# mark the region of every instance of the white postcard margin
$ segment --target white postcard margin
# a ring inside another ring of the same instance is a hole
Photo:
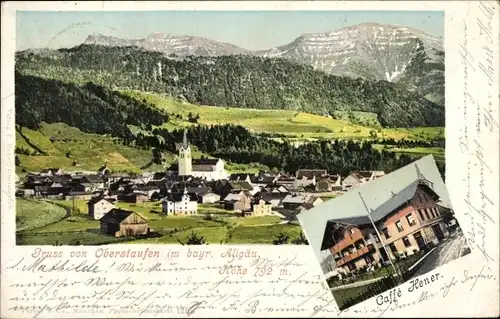
[[[44,318],[81,317],[184,317],[188,316],[217,317],[301,317],[305,316],[338,317],[494,316],[499,314],[498,267],[499,217],[498,188],[499,146],[498,132],[499,104],[498,96],[499,16],[498,4],[493,1],[449,2],[358,2],[170,2],[64,2],[58,3],[36,2],[2,2],[2,111],[1,118],[2,158],[1,243],[2,247],[1,272],[1,315],[7,318],[35,317]],[[438,274],[440,279],[415,289],[410,282],[400,286],[402,294],[396,303],[378,305],[375,297],[339,313],[325,284],[324,278],[311,247],[303,246],[216,246],[200,247],[121,245],[94,247],[15,247],[14,157],[14,90],[15,10],[160,10],[172,10],[445,10],[446,84],[446,136],[447,186],[459,221],[474,252],[424,275],[422,279]],[[39,262],[42,251],[51,256]]]

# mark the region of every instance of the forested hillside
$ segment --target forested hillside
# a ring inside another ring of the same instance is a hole
[[[90,83],[80,86],[55,80],[26,76],[16,73],[15,88],[16,124],[36,130],[42,122],[51,123],[61,122],[80,129],[84,132],[90,133],[107,134],[130,141],[134,138],[127,125],[134,125],[151,129],[151,125],[161,125],[168,120],[168,115],[142,101],[137,100],[112,90]]]
[[[189,141],[195,145],[200,150],[215,157],[219,157],[227,161],[244,164],[259,163],[285,172],[294,173],[299,169],[307,168],[314,169],[325,169],[345,176],[356,170],[382,170],[390,172],[410,163],[415,159],[407,155],[399,155],[384,150],[380,151],[371,146],[375,143],[390,143],[394,141],[367,141],[363,142],[336,140],[331,141],[323,140],[305,144],[295,147],[286,140],[282,143],[253,134],[243,127],[234,125],[221,125],[213,126],[198,125],[189,128],[187,132]],[[153,148],[166,151],[176,152],[175,142],[182,139],[183,130],[169,131],[165,129],[154,129],[152,136],[138,136],[136,143],[145,148]],[[429,142],[422,142],[413,141],[414,145],[427,146]],[[438,163],[439,170],[444,174],[444,163]]]
[[[190,56],[181,59],[174,56],[166,57],[157,52],[150,52],[131,47],[110,47],[94,45],[82,45],[74,48],[36,53],[30,51],[18,52],[16,56],[16,70],[22,74],[57,79],[62,81],[83,84],[91,81],[109,88],[125,88],[162,93],[197,104],[232,107],[271,109],[288,109],[328,115],[336,111],[362,111],[376,113],[381,124],[387,127],[444,126],[444,107],[431,102],[420,95],[410,92],[399,86],[385,81],[374,81],[339,77],[316,71],[310,66],[294,63],[286,59],[245,56],[197,57]]]

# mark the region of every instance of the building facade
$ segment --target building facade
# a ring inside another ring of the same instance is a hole
[[[201,178],[208,180],[219,180],[228,178],[229,175],[225,169],[224,161],[220,159],[193,159],[192,157],[191,148],[187,140],[186,130],[184,132],[183,141],[181,146],[179,148],[178,161],[177,168],[179,176],[191,176]]]
[[[148,234],[150,230],[148,221],[137,213],[136,212],[119,209],[115,208],[110,211],[103,216],[100,220],[100,226],[101,232],[107,234],[112,235],[116,237],[129,236],[139,236]]]
[[[96,198],[93,198],[87,203],[89,216],[95,220],[99,220],[106,214],[113,209],[117,208],[113,203],[104,198],[98,197],[94,197]]]
[[[412,197],[403,201],[394,209],[388,212],[381,218],[377,219],[372,223],[368,217],[355,217],[348,222],[334,221],[327,226],[327,232],[331,240],[329,249],[334,257],[337,267],[350,271],[363,268],[375,263],[381,265],[392,259],[403,258],[430,247],[434,246],[449,235],[441,214],[443,211],[436,203],[438,196],[428,185],[418,183]],[[377,231],[381,237],[377,236]]]
[[[163,199],[162,206],[162,212],[168,215],[196,215],[198,212],[198,197],[192,193],[187,193],[186,191],[183,193],[168,193],[166,197]]]

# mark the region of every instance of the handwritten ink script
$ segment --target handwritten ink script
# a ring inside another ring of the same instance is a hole
[[[498,147],[499,122],[498,117],[498,94],[494,93],[496,89],[495,80],[498,62],[494,61],[495,40],[498,36],[493,28],[493,22],[499,18],[494,8],[494,3],[482,2],[475,2],[470,10],[476,14],[475,19],[470,19],[462,21],[462,41],[460,45],[460,54],[464,77],[463,82],[463,96],[460,108],[462,112],[462,121],[458,142],[460,150],[464,155],[465,167],[465,194],[462,198],[466,206],[465,211],[466,218],[462,223],[467,229],[467,235],[470,246],[481,252],[486,262],[491,262],[496,259],[491,255],[487,240],[488,233],[498,232],[497,218],[498,208],[498,180],[497,159],[493,147]],[[494,248],[496,243],[491,243]]]
[[[238,248],[219,246],[208,247],[200,246],[187,247],[149,246],[132,245],[128,246],[74,248],[74,247],[41,248],[19,247],[17,255],[9,261],[1,271],[7,280],[1,284],[9,292],[2,307],[11,317],[49,318],[94,315],[111,317],[116,316],[194,317],[199,316],[268,316],[272,314],[291,317],[343,315],[348,316],[354,313],[365,313],[380,315],[424,302],[432,298],[443,297],[460,286],[473,288],[480,281],[496,279],[489,267],[477,272],[467,270],[462,276],[444,277],[440,273],[430,274],[428,278],[417,279],[397,288],[405,293],[389,291],[368,301],[345,310],[339,311],[309,247],[284,247]],[[391,296],[398,299],[385,303]]]

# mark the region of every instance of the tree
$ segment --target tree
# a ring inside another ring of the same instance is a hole
[[[203,245],[207,244],[203,236],[198,236],[193,230],[191,234],[191,235],[187,237],[187,240],[184,244],[181,240],[177,240],[183,245]]]
[[[299,236],[293,240],[292,239],[292,244],[297,245],[309,245],[307,238],[304,235],[302,231],[301,231]]]
[[[19,166],[21,163],[20,159],[18,155],[15,155],[15,166]]]
[[[282,232],[278,234],[273,241],[273,245],[283,245],[288,244],[289,238],[289,236],[285,233]]]

